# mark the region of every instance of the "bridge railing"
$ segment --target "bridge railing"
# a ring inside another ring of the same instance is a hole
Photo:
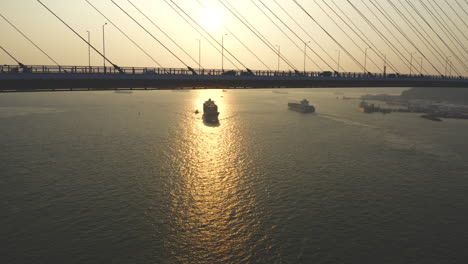
[[[16,65],[0,65],[0,74],[36,73],[39,74],[120,74],[131,74],[170,75],[191,75],[214,76],[248,76],[275,77],[313,77],[336,78],[359,78],[374,79],[372,78],[405,79],[438,80],[468,80],[468,77],[458,76],[424,75],[394,74],[351,72],[314,71],[280,71],[258,70],[251,71],[211,69],[194,69],[193,72],[186,68],[164,68],[142,67],[123,67],[119,68],[122,72],[111,66],[107,67],[99,66],[71,66],[29,65],[23,68]]]

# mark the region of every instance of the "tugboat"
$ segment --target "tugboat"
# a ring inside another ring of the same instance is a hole
[[[219,122],[218,117],[219,115],[218,108],[214,101],[211,100],[211,98],[203,104],[203,118],[206,122],[213,123],[217,123]]]
[[[372,113],[376,111],[376,106],[375,108],[374,104],[370,104],[364,101],[362,101],[359,105],[358,109],[360,112],[367,113]]]
[[[304,99],[299,103],[288,103],[288,105],[289,109],[295,111],[305,113],[310,113],[315,112],[315,107],[311,105],[309,105],[309,101],[305,99]]]

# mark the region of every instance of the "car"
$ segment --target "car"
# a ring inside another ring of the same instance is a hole
[[[320,75],[318,76],[323,77],[330,77],[332,76],[332,72],[330,71],[324,71],[318,74]]]
[[[235,76],[236,75],[236,71],[232,70],[229,70],[222,73],[222,75],[224,75]]]

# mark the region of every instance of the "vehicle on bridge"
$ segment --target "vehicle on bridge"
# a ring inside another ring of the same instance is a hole
[[[237,75],[236,71],[232,70],[227,70],[229,71],[225,71],[221,74],[224,75],[231,76],[235,76]]]
[[[333,73],[330,71],[322,71],[324,72],[320,72],[319,75],[321,77],[331,77]]]

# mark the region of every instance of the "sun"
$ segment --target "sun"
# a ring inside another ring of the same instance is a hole
[[[221,28],[224,23],[224,15],[222,10],[217,8],[210,7],[206,7],[201,13],[201,18],[202,24],[205,29],[212,30],[217,30]]]

